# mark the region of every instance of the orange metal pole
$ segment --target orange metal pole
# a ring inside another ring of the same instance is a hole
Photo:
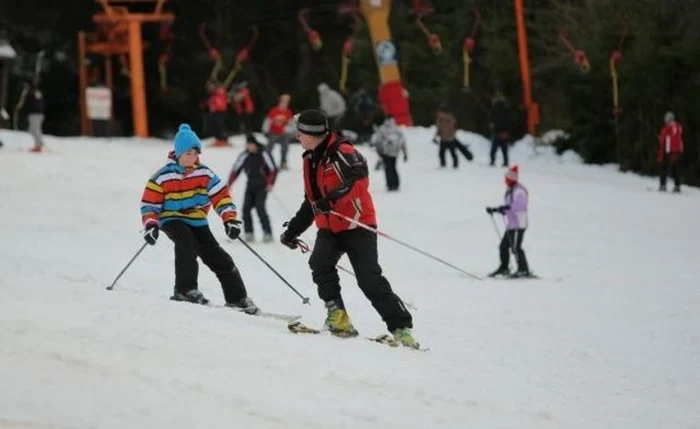
[[[537,114],[537,106],[533,104],[532,98],[531,81],[527,37],[522,0],[515,0],[515,5],[516,21],[517,27],[518,43],[521,77],[523,88],[523,103],[527,111],[528,121],[528,132],[534,137],[536,130],[536,125],[538,121]]]
[[[141,33],[141,22],[133,18],[128,21],[129,35],[129,55],[130,63],[132,108],[134,127],[134,135],[141,137],[148,137],[148,122],[146,104],[145,83],[143,61],[143,49]]]
[[[79,65],[79,100],[80,122],[80,129],[81,135],[88,135],[90,130],[87,115],[86,95],[87,83],[87,72],[85,63],[86,51],[86,37],[85,32],[81,31],[78,34],[79,59],[78,57]]]
[[[113,85],[113,71],[112,58],[110,54],[105,57],[105,83],[108,88],[112,91],[112,100],[108,130],[109,136],[112,137],[114,133],[114,116],[113,109],[114,111],[113,102],[114,98]]]

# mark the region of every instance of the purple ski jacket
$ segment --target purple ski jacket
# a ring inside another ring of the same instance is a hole
[[[513,186],[508,188],[504,198],[505,202],[510,208],[505,212],[506,218],[506,230],[524,229],[528,227],[528,192],[526,188],[518,183]]]

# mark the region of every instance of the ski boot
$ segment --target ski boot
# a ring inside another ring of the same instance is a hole
[[[247,242],[251,243],[255,241],[255,235],[252,233],[245,233],[244,236],[244,240]]]
[[[673,191],[673,193],[680,193],[681,191],[680,186],[674,186]]]
[[[265,243],[269,243],[274,241],[272,234],[268,233],[265,233],[263,238],[263,242]]]
[[[663,184],[659,186],[659,192],[666,192],[667,190],[667,188],[665,184]]]
[[[405,347],[409,347],[415,349],[420,349],[420,345],[413,337],[410,328],[397,328],[393,333],[393,337],[395,342]]]
[[[169,299],[176,301],[180,301],[206,305],[210,302],[198,289],[192,289],[184,293],[180,292],[176,290],[173,296]]]
[[[256,315],[260,310],[252,300],[251,298],[247,297],[234,302],[226,303],[226,307],[234,308],[243,312],[250,315]]]
[[[508,267],[506,267],[500,266],[498,269],[488,275],[488,277],[508,276],[510,275],[510,271]]]
[[[533,277],[533,276],[528,269],[519,269],[509,277],[513,278],[528,278]]]
[[[341,337],[353,337],[358,335],[358,333],[353,326],[349,317],[346,311],[338,301],[328,301],[325,305],[327,309],[327,317],[324,323],[324,327],[331,332],[331,334]]]

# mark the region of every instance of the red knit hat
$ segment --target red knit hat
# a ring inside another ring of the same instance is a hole
[[[519,167],[518,165],[515,165],[509,169],[506,173],[505,176],[505,180],[506,184],[510,186],[515,184],[518,183]]]

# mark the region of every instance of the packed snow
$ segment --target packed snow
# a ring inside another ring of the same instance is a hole
[[[617,429],[700,428],[700,311],[697,218],[700,208],[700,191],[686,186],[680,195],[656,193],[656,179],[618,173],[613,166],[585,166],[573,152],[562,156],[526,137],[510,151],[530,194],[530,226],[523,242],[532,269],[544,279],[521,281],[474,280],[390,240],[380,238],[380,261],[396,292],[413,308],[415,336],[429,352],[390,348],[361,339],[385,332],[384,325],[349,276],[341,273],[346,306],[362,337],[354,339],[293,335],[282,322],[169,300],[174,276],[172,243],[162,234],[158,244],[145,250],[110,292],[105,289],[141,245],[139,203],[145,180],[163,164],[172,143],[151,139],[46,138],[48,154],[28,154],[32,139],[25,133],[1,131],[0,188],[5,204],[0,230],[0,288],[0,428],[353,428],[409,428]],[[488,140],[462,131],[458,136],[477,154],[473,163],[460,159],[460,169],[439,169],[433,128],[405,129],[409,144],[409,163],[399,162],[400,193],[385,192],[383,171],[370,171],[381,231],[482,277],[497,266],[498,237],[484,206],[501,204],[504,168],[488,166]],[[251,295],[265,311],[302,315],[307,324],[320,327],[326,314],[312,284],[306,255],[277,244],[254,243],[254,247],[312,302],[308,307],[242,245],[226,240],[221,220],[210,214],[211,229],[238,264]],[[302,201],[301,147],[292,145],[289,171],[282,172],[268,204],[276,236]],[[236,136],[231,149],[205,148],[201,160],[225,178],[244,141]],[[216,303],[224,303],[215,277],[202,265],[199,288]],[[239,205],[245,184],[244,177],[232,189]],[[372,167],[377,158],[369,146],[360,147]],[[313,245],[314,227],[302,237]]]

